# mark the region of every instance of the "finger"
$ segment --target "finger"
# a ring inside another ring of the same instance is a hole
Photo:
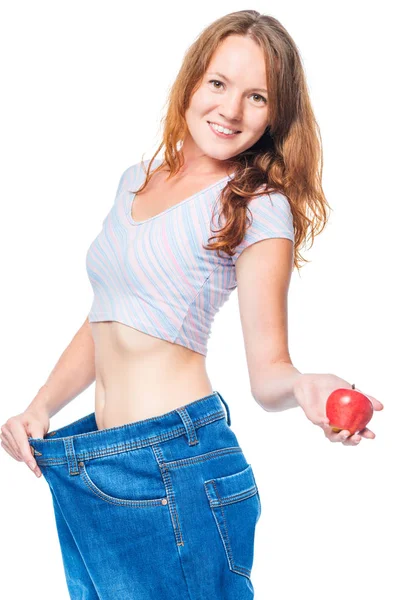
[[[346,430],[342,430],[339,432],[332,432],[329,437],[329,439],[333,442],[341,442],[345,444],[346,445],[353,445],[354,443],[354,439],[350,439],[352,438],[350,431]]]
[[[332,442],[340,442],[346,439],[350,434],[350,432],[346,431],[341,431],[337,433],[332,430],[331,426],[325,424],[324,428],[324,432],[326,437]]]
[[[373,406],[374,410],[382,410],[384,407],[384,405],[378,400],[374,397],[370,395],[367,394],[363,394],[369,398]]]
[[[353,434],[355,435],[350,435],[346,440],[342,441],[343,445],[350,446],[354,446],[359,444],[362,438],[361,437],[359,434]]]
[[[334,438],[335,435],[331,427],[328,423],[324,423],[322,427],[325,435],[331,442],[336,441]]]
[[[2,431],[2,440],[4,440],[14,455],[15,460],[21,461],[22,459],[19,453],[19,452],[18,448],[11,431],[5,426],[3,426]]]
[[[338,432],[334,432],[329,422],[327,424],[326,421],[323,425],[323,428],[326,436],[333,442],[339,442],[343,440],[341,439],[346,439],[350,434],[350,432],[346,430],[342,430]]]
[[[338,441],[340,441],[345,445],[357,445],[361,440],[362,439],[359,433],[351,434],[351,432],[347,430],[343,430],[336,435],[340,436]]]
[[[374,439],[376,436],[374,432],[373,432],[369,429],[365,427],[365,428],[359,431],[358,434],[363,437],[371,439]]]
[[[376,410],[382,410],[384,407],[384,405],[372,395],[369,395],[362,391],[357,388],[352,388],[361,393],[368,398],[369,398],[373,406],[373,409]]]
[[[346,445],[354,445],[354,443],[359,443],[363,437],[369,439],[373,439],[377,436],[370,430],[368,428],[364,428],[358,432],[351,435],[348,430],[343,430],[336,434],[340,438],[336,441],[340,441]]]
[[[337,437],[336,441],[344,443],[346,445],[352,444],[355,441],[351,439],[354,437],[352,436],[350,431],[348,430],[341,430],[341,431],[335,434]]]
[[[2,439],[1,443],[1,447],[14,459],[16,459],[13,453],[11,448],[4,439],[3,441]]]
[[[28,437],[24,427],[19,421],[15,421],[13,425],[11,432],[18,447],[21,458],[35,474],[39,476],[40,470],[33,456],[31,447],[28,441]]]
[[[336,441],[342,442],[348,439],[351,433],[347,430],[342,430],[336,433],[332,431],[332,429],[326,422],[323,427],[326,437],[332,441]],[[358,432],[358,437],[363,437],[367,439],[373,439],[377,436],[370,429],[366,427]],[[354,443],[354,435],[352,441]]]

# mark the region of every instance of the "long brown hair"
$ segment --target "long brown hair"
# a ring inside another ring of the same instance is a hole
[[[252,147],[229,159],[230,173],[234,173],[234,178],[228,181],[220,196],[221,213],[225,223],[218,236],[210,236],[217,241],[207,244],[206,249],[226,252],[229,256],[233,255],[236,247],[243,239],[248,223],[247,214],[249,201],[255,196],[260,195],[260,185],[269,192],[276,191],[283,193],[289,201],[293,217],[295,238],[294,243],[294,267],[300,271],[300,261],[310,262],[302,257],[299,250],[307,236],[308,227],[312,246],[315,235],[322,232],[327,222],[327,208],[331,209],[322,190],[322,177],[323,157],[320,131],[313,112],[299,52],[292,38],[277,19],[253,10],[244,10],[228,14],[218,19],[205,28],[186,52],[181,67],[168,96],[167,112],[164,118],[163,141],[149,162],[146,178],[138,192],[144,189],[154,174],[168,165],[169,179],[177,173],[184,162],[182,152],[178,147],[188,132],[185,116],[192,95],[197,89],[219,44],[229,35],[241,35],[250,38],[264,50],[268,90],[269,124],[262,136]],[[153,161],[164,145],[165,149],[163,162],[151,173]]]

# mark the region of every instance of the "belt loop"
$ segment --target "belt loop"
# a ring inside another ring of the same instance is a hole
[[[222,395],[217,391],[217,393],[220,398],[226,409],[227,415],[227,423],[230,427],[231,424],[231,422],[230,411],[227,402],[223,399]]]
[[[186,430],[189,445],[195,445],[199,443],[199,441],[196,434],[196,430],[193,422],[186,408],[183,407],[176,409],[176,411],[180,417]]]
[[[63,438],[63,439],[67,461],[70,476],[71,475],[79,475],[79,470],[76,458],[75,448],[74,447],[73,436]]]

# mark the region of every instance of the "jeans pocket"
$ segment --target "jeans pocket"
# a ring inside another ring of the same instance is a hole
[[[250,578],[254,555],[255,528],[261,514],[261,504],[258,490],[251,465],[248,465],[245,469],[237,473],[212,479],[204,482],[204,486],[208,499],[210,508],[213,514],[231,571]]]
[[[166,491],[159,467],[152,453],[151,447],[137,450],[123,452],[116,454],[109,454],[102,457],[82,461],[78,463],[80,478],[93,495],[106,502],[117,505],[138,508],[150,507],[167,504]]]

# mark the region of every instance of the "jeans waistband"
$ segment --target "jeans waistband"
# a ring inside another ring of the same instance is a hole
[[[162,415],[115,427],[98,430],[94,412],[61,428],[49,432],[42,438],[27,438],[38,465],[62,464],[66,462],[82,460],[103,456],[110,453],[143,447],[186,434],[190,445],[198,443],[195,429],[199,427],[225,417],[225,412],[221,404],[225,406],[227,422],[231,426],[229,406],[218,391],[214,391],[209,395],[198,399]]]

